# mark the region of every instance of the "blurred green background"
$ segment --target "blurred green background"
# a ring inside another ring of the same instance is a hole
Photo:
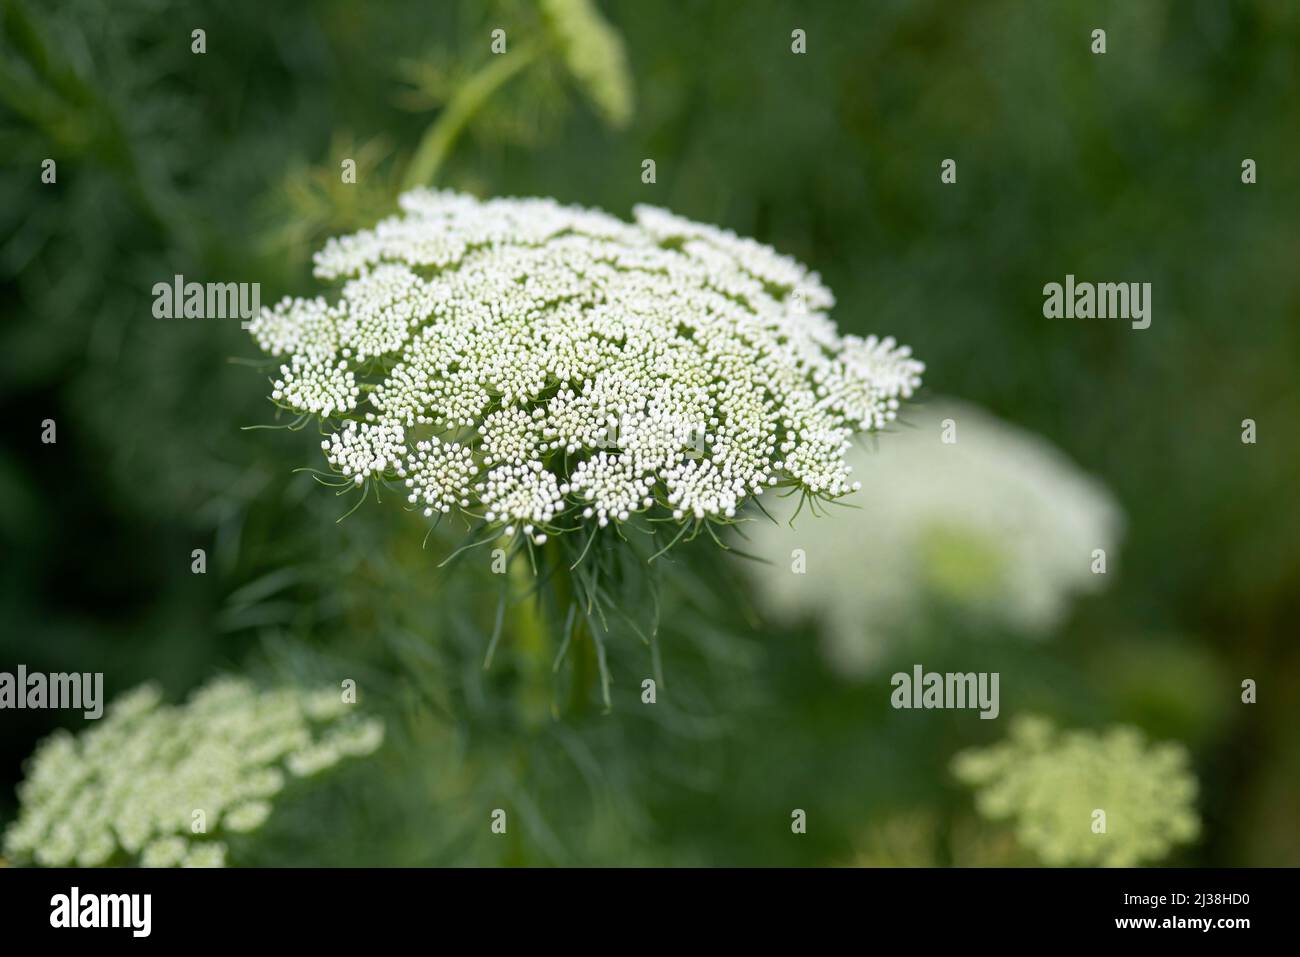
[[[810,626],[778,628],[746,606],[743,571],[704,548],[678,555],[660,639],[667,689],[652,709],[638,699],[648,655],[633,636],[614,642],[614,712],[539,723],[526,706],[527,674],[506,643],[492,671],[480,667],[497,599],[486,568],[435,569],[447,550],[401,510],[369,506],[338,524],[345,507],[294,468],[318,464],[315,434],[240,430],[272,419],[256,351],[236,321],[159,321],[150,314],[155,281],[260,281],[263,303],[312,290],[309,255],[327,237],[388,216],[417,144],[491,62],[490,32],[499,26],[519,48],[550,29],[535,3],[3,0],[0,39],[0,394],[6,437],[0,456],[0,670],[103,671],[110,697],[153,678],[175,699],[222,670],[273,680],[354,677],[389,725],[387,744],[266,834],[250,864],[677,864],[1020,863],[1001,828],[981,822],[948,768],[954,752],[999,739],[1004,729],[963,712],[901,713],[888,708],[888,682],[846,683],[825,665]],[[1297,506],[1300,347],[1300,6],[1290,0],[759,3],[605,2],[600,8],[623,42],[635,100],[624,124],[554,52],[523,68],[474,113],[437,174],[437,184],[485,195],[545,195],[626,216],[643,201],[756,238],[816,268],[834,291],[842,330],[896,335],[927,362],[926,389],[970,400],[1053,443],[1109,488],[1127,515],[1126,535],[1105,591],[1077,602],[1053,640],[1031,644],[995,634],[947,655],[953,670],[1000,670],[1003,716],[1033,709],[1070,728],[1130,724],[1188,746],[1201,787],[1202,837],[1170,862],[1221,865],[1300,864],[1300,517]],[[1152,328],[1042,318],[1042,286],[1065,276],[1153,283]],[[0,715],[0,824],[13,817],[22,763],[44,734],[83,723],[69,713],[22,711]],[[488,812],[501,805],[516,814],[508,841],[488,834]],[[808,834],[791,835],[790,808],[808,810]],[[191,549],[207,549],[208,574],[191,575]],[[1259,681],[1258,704],[1240,703],[1242,679]],[[957,159],[957,184],[940,183],[941,160]],[[42,420],[57,421],[58,444],[40,443]],[[1107,30],[1107,53],[1090,53],[1092,29]],[[1242,159],[1257,161],[1258,184],[1241,183]],[[1242,419],[1258,422],[1258,443],[1241,443]],[[807,31],[807,54],[791,53],[792,29]],[[57,160],[57,183],[40,183],[43,159]],[[191,53],[192,29],[206,30],[207,53]],[[339,181],[346,158],[357,160],[357,183]],[[656,160],[656,183],[642,183],[642,159]]]

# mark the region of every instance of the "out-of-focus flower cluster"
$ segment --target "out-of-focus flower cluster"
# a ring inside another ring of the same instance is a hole
[[[339,690],[304,691],[293,687],[264,691],[241,679],[221,678],[203,687],[183,706],[165,706],[156,687],[145,685],[118,699],[100,722],[77,736],[61,731],[43,741],[30,761],[26,779],[18,786],[22,812],[5,836],[5,852],[16,861],[49,866],[95,866],[134,863],[144,866],[223,866],[228,849],[223,837],[255,831],[271,816],[273,802],[294,779],[313,777],[347,758],[372,753],[384,739],[380,720],[355,716]]]
[[[1016,720],[1006,741],[990,747],[965,751],[955,757],[952,769],[959,780],[976,789],[976,808],[986,819],[1012,821],[1018,842],[1049,865],[1135,866],[1161,860],[1176,846],[1190,842],[1198,835],[1200,823],[1194,804],[1198,788],[1185,747],[1175,743],[1148,745],[1140,730],[1119,726],[1103,732],[1059,731],[1046,718],[1026,717]],[[1104,812],[1104,831],[1099,828],[1098,811]]]
[[[271,398],[283,408],[327,419],[333,432],[321,443],[330,466],[360,486],[373,478],[405,483],[409,503],[430,515],[459,508],[542,542],[548,532],[621,521],[654,508],[680,521],[732,517],[745,499],[773,486],[793,487],[825,499],[843,495],[855,487],[844,456],[853,433],[883,427],[918,385],[923,366],[893,340],[839,335],[828,314],[834,298],[815,273],[765,245],[649,207],[636,207],[634,223],[545,199],[478,200],[462,194],[416,190],[401,197],[402,214],[351,236],[330,240],[314,259],[318,278],[343,282],[340,299],[286,299],[253,321],[252,332],[262,349],[284,359]]]
[[[809,617],[821,623],[827,657],[842,673],[855,677],[869,673],[889,646],[937,602],[958,609],[966,619],[1040,636],[1061,619],[1072,595],[1101,588],[1107,576],[1093,573],[1094,551],[1102,548],[1113,563],[1123,517],[1109,493],[1041,438],[1008,425],[971,405],[946,400],[910,410],[907,420],[878,452],[855,449],[848,458],[864,488],[830,521],[784,522],[789,513],[769,509],[781,522],[758,521],[745,529],[753,543],[747,547],[772,563],[752,566],[758,598],[769,615],[788,623]],[[792,553],[804,552],[804,574],[792,574]]]

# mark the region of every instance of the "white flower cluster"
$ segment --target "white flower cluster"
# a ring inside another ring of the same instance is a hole
[[[227,855],[222,836],[256,831],[271,814],[273,800],[292,778],[310,777],[349,757],[372,753],[383,740],[383,724],[376,718],[354,718],[338,690],[308,692],[291,688],[260,691],[244,680],[223,677],[198,690],[184,706],[162,706],[158,689],[145,685],[116,700],[103,719],[77,737],[61,731],[41,742],[18,789],[22,813],[5,835],[5,852],[15,860],[47,866],[98,866],[134,862],[144,866],[223,866]],[[195,834],[196,812],[202,812],[203,831]]]
[[[1006,424],[970,404],[945,400],[911,410],[906,424],[877,452],[855,450],[850,456],[867,494],[849,497],[834,521],[785,521],[790,514],[769,509],[780,523],[760,521],[744,529],[751,541],[743,546],[772,562],[750,567],[759,587],[755,590],[767,613],[788,623],[809,617],[821,624],[827,656],[840,673],[860,678],[876,667],[892,642],[915,630],[931,607],[957,608],[966,620],[1031,636],[1045,634],[1062,619],[1074,594],[1102,588],[1108,576],[1093,573],[1094,551],[1101,548],[1113,562],[1123,517],[1109,492],[1042,439]],[[792,554],[799,549],[804,556],[804,574],[792,574]]]
[[[373,477],[407,484],[410,503],[429,512],[468,507],[503,525],[519,522],[536,537],[568,514],[603,525],[660,506],[679,521],[733,516],[744,500],[768,487],[788,484],[829,499],[855,488],[844,456],[853,433],[883,427],[919,384],[923,365],[890,338],[840,336],[827,314],[834,300],[815,273],[766,246],[650,207],[636,207],[634,223],[545,199],[480,200],[459,193],[418,190],[401,197],[402,214],[354,235],[330,240],[314,259],[318,278],[343,282],[339,300],[289,299],[261,313],[251,326],[260,348],[285,360],[271,398],[285,408],[343,422],[323,446],[332,467],[360,484]]]
[[[991,747],[961,752],[953,762],[954,774],[975,789],[979,814],[992,820],[1013,820],[1018,842],[1038,855],[1045,865],[1130,867],[1161,860],[1177,845],[1193,841],[1201,826],[1194,804],[1198,789],[1185,746],[1174,743],[1148,745],[1140,730],[1119,726],[1102,733],[1057,730],[1047,719],[1028,715],[1014,722],[1008,739]],[[1104,830],[1098,827],[1097,811],[1105,812]]]

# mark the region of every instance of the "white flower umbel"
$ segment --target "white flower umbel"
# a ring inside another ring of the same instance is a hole
[[[274,801],[292,780],[312,776],[350,757],[370,754],[381,744],[384,729],[379,719],[356,717],[338,690],[307,691],[291,688],[260,690],[240,679],[221,678],[198,690],[184,706],[163,706],[158,689],[146,685],[116,700],[102,720],[76,737],[62,730],[42,742],[28,765],[26,779],[18,786],[21,814],[5,835],[4,852],[17,861],[49,866],[93,866],[135,863],[145,866],[223,866],[229,837],[259,829],[271,814]]]
[[[788,623],[811,618],[820,624],[827,656],[840,673],[855,677],[869,674],[892,643],[923,626],[925,616],[936,603],[947,604],[978,625],[1034,636],[1048,633],[1067,611],[1071,595],[1102,588],[1108,575],[1094,573],[1094,550],[1102,549],[1113,564],[1123,518],[1111,495],[1045,440],[1001,422],[975,406],[944,399],[913,410],[879,450],[857,449],[849,457],[863,490],[843,501],[852,508],[834,509],[834,520],[808,521],[806,513],[789,527],[790,508],[772,511],[780,523],[754,522],[742,529],[751,541],[743,546],[773,563],[749,565],[758,586],[755,591],[768,614]],[[795,550],[802,551],[801,574],[792,572]]]
[[[409,505],[433,516],[460,509],[537,543],[550,534],[623,522],[650,512],[686,524],[730,520],[750,497],[776,485],[830,500],[856,487],[844,456],[853,433],[881,429],[918,386],[923,366],[893,340],[839,335],[828,314],[834,299],[815,273],[763,244],[650,207],[636,207],[634,223],[545,199],[478,200],[458,193],[416,190],[401,197],[401,214],[353,235],[333,239],[314,257],[317,278],[342,283],[338,300],[290,299],[260,313],[251,326],[259,347],[283,360],[270,397],[286,410],[322,418],[330,435],[322,444],[331,468],[360,487],[375,479],[404,485]]]

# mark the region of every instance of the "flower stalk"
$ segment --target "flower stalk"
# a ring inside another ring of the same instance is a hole
[[[511,637],[514,641],[521,685],[521,708],[525,722],[531,728],[543,723],[552,713],[549,673],[552,642],[542,590],[535,575],[527,548],[517,550],[510,561],[508,570],[511,599],[514,603],[511,612]]]
[[[493,56],[486,65],[461,86],[433,123],[426,129],[411,159],[404,181],[405,189],[433,184],[442,166],[467,124],[496,92],[520,72],[537,60],[544,48],[541,42],[533,42],[508,53]]]

